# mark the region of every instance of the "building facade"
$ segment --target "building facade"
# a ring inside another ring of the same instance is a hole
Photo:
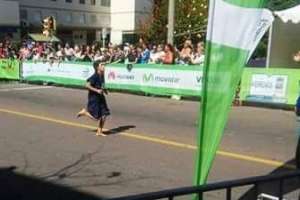
[[[139,25],[149,18],[152,8],[153,4],[153,0],[111,0],[111,42],[115,44],[126,42],[130,42],[136,38],[134,38],[138,33],[139,29]]]
[[[19,26],[20,22],[19,11],[19,2],[9,1],[0,0],[0,39],[5,37],[8,33],[11,37],[19,39]]]
[[[30,31],[37,31],[41,29],[41,22],[45,17],[50,16],[54,16],[57,22],[57,33],[58,37],[64,41],[72,42],[77,43],[90,43],[96,40],[101,40],[101,33],[103,29],[108,29],[110,26],[110,0],[18,0],[20,7],[20,15],[21,23],[29,27]]]
[[[57,22],[57,35],[62,41],[66,42],[86,44],[92,43],[94,41],[101,41],[104,37],[107,42],[110,41],[115,44],[118,44],[127,41],[126,37],[131,36],[138,32],[138,23],[140,23],[148,16],[151,11],[152,0],[0,0],[0,3],[4,2],[12,5],[0,6],[0,11],[1,9],[5,10],[13,5],[15,10],[9,12],[14,14],[15,16],[9,16],[10,19],[18,18],[21,29],[25,29],[31,33],[42,32],[42,20],[48,16],[54,16]],[[7,24],[16,24],[14,23],[10,23],[7,17],[3,19],[1,16],[1,11],[0,16]],[[19,11],[16,10],[18,6]]]

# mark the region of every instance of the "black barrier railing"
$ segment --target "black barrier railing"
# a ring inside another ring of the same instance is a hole
[[[278,189],[275,190],[278,191],[278,199],[283,200],[284,190],[284,185],[286,180],[294,178],[300,178],[300,170],[286,173],[280,174],[274,174],[266,176],[261,176],[243,179],[238,180],[230,181],[215,183],[197,187],[188,187],[175,189],[156,192],[137,195],[123,197],[108,199],[111,200],[148,200],[167,199],[172,200],[176,197],[191,195],[198,195],[202,198],[204,193],[209,192],[224,190],[226,191],[226,200],[232,200],[232,189],[247,186],[254,186],[255,196],[257,197],[259,196],[258,192],[258,188],[260,184],[264,184],[274,182],[279,182]]]

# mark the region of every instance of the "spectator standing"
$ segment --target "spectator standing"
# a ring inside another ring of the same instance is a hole
[[[297,52],[297,53],[293,55],[293,60],[296,62],[300,62],[300,51]]]
[[[141,47],[137,47],[136,51],[137,55],[137,64],[141,64],[142,62],[142,52],[143,52]]]
[[[162,63],[163,59],[165,55],[165,53],[163,49],[163,45],[161,44],[157,46],[156,51],[152,51],[150,55],[150,63],[154,64],[158,64]]]
[[[124,61],[124,55],[122,50],[120,46],[119,46],[115,48],[113,52],[113,54],[111,58],[111,61],[109,62],[114,63],[123,63]]]
[[[70,61],[74,60],[74,49],[70,47],[70,46],[67,42],[64,49],[66,57],[67,62],[68,61]]]
[[[97,49],[94,57],[94,62],[102,62],[104,58],[104,56],[102,54],[100,49]]]
[[[33,50],[32,59],[34,62],[40,61],[42,58],[42,54],[40,53],[39,52],[37,48]]]
[[[203,42],[199,42],[196,47],[196,49],[192,56],[192,64],[197,65],[203,64],[205,60],[204,50],[204,46]]]
[[[37,53],[41,54],[42,55],[44,51],[44,47],[41,43],[37,43],[36,47]]]
[[[192,49],[192,44],[191,40],[186,40],[182,49],[180,52],[179,59],[178,63],[181,64],[190,64],[191,62],[192,55],[193,47]]]
[[[156,45],[152,45],[152,47],[150,51],[150,55],[149,64],[151,64],[156,63],[154,61],[154,57],[157,52],[157,46]]]
[[[129,50],[127,55],[125,55],[125,64],[133,64],[137,63],[138,60],[136,50],[133,48],[129,47]]]
[[[56,51],[56,56],[59,60],[60,61],[64,61],[65,59],[65,55],[64,48],[61,46],[59,46],[59,48],[57,52]]]
[[[23,46],[20,50],[19,55],[19,59],[22,60],[28,60],[30,58],[31,54],[29,49],[27,45]]]
[[[4,45],[1,41],[0,43],[0,59],[1,59],[5,58]]]
[[[163,65],[164,64],[174,64],[175,57],[174,57],[175,55],[174,48],[171,44],[167,44],[165,47],[165,54],[162,58]]]
[[[49,49],[49,53],[47,57],[47,60],[51,62],[52,63],[57,59],[55,50],[51,49]]]
[[[75,61],[79,61],[83,60],[84,56],[82,55],[82,51],[81,46],[80,48],[77,44],[74,48],[74,51]]]
[[[143,43],[142,48],[143,52],[142,50],[141,57],[141,62],[139,63],[144,64],[148,64],[148,63],[150,59],[150,51],[145,43]]]
[[[89,45],[84,48],[83,61],[86,62],[90,62],[94,59],[94,55],[90,46]]]

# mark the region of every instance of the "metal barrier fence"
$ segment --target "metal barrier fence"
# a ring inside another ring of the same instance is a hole
[[[300,178],[300,171],[293,171],[286,173],[280,174],[276,174],[265,176],[261,176],[243,179],[231,181],[222,182],[210,184],[198,187],[188,187],[162,191],[131,196],[115,198],[109,200],[148,200],[167,199],[172,200],[176,197],[184,196],[189,195],[198,195],[201,200],[204,193],[209,192],[224,190],[226,191],[226,200],[232,200],[232,189],[247,186],[253,186],[257,197],[259,196],[258,191],[259,185],[269,183],[274,181],[279,182],[278,187],[278,199],[283,200],[285,181],[289,179],[296,178]]]

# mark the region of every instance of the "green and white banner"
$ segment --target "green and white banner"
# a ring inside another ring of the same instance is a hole
[[[126,65],[122,64],[107,65],[105,74],[106,80],[106,87],[109,89],[115,89],[123,91],[142,92],[150,94],[167,96],[174,95],[202,97],[201,88],[203,76],[203,66],[160,65],[134,65],[132,69],[128,69]],[[276,103],[294,105],[299,93],[300,77],[300,70],[296,69],[283,69],[245,68],[243,75],[241,87],[241,100],[245,101],[271,103]],[[24,62],[21,69],[23,80],[34,81],[48,82],[70,86],[84,86],[87,79],[94,71],[91,63],[54,63],[54,64],[38,62]],[[0,60],[1,78],[12,79],[19,80],[19,62],[12,60]],[[219,78],[225,77],[226,73],[222,73]]]
[[[272,12],[263,8],[265,0],[210,0],[209,19],[206,48],[206,59],[204,69],[204,78],[202,98],[200,113],[198,137],[198,151],[196,157],[195,185],[201,185],[205,184],[223,134],[224,129],[227,122],[228,114],[243,72],[243,68],[257,45],[270,26],[273,20]]]
[[[123,89],[134,91],[160,95],[170,95],[195,96],[200,96],[201,87],[202,79],[202,67],[199,66],[195,67],[180,66],[174,67],[160,65],[134,65],[132,69],[128,69],[125,65],[106,65],[105,79],[107,88],[116,89]]]
[[[151,94],[168,96],[169,95],[195,96],[200,97],[201,93],[202,73],[202,66],[180,66],[158,65],[134,65],[132,69],[128,69],[125,64],[106,65],[105,75],[106,83],[106,88],[124,90],[136,92],[142,92]],[[23,62],[22,73],[23,80],[48,82],[65,85],[83,86],[85,82],[94,72],[92,63],[66,63],[68,62],[61,63],[25,62]]]
[[[39,81],[48,82],[66,85],[76,85],[80,86],[84,84],[89,77],[95,72],[93,68],[92,63],[53,63],[45,62],[47,63],[41,62],[24,62],[22,68],[22,76],[24,80],[33,81]]]
[[[15,60],[7,59],[0,59],[0,78],[8,79],[19,80],[20,76],[19,78],[20,65],[19,61]]]

